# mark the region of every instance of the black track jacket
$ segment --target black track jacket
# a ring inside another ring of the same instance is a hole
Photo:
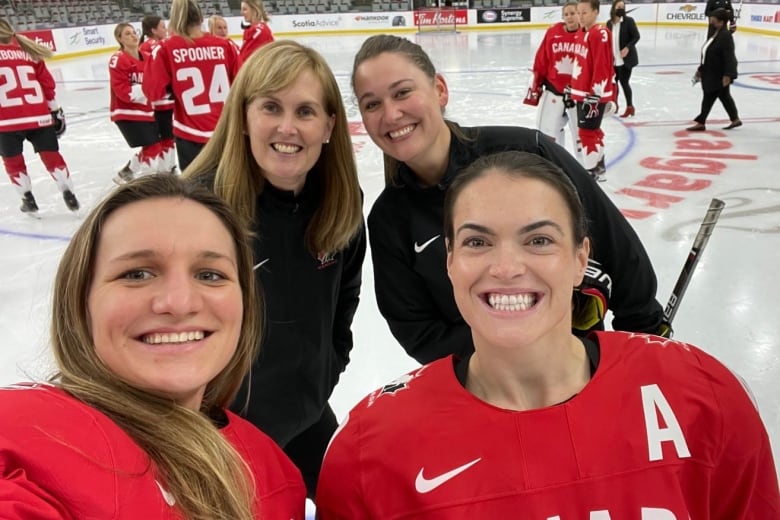
[[[460,127],[469,140],[460,140],[454,133],[451,140],[449,162],[444,178],[436,187],[420,187],[412,171],[402,164],[395,179],[398,186],[387,185],[374,204],[368,218],[368,225],[378,307],[388,323],[393,334],[410,356],[424,364],[451,354],[465,354],[473,349],[470,329],[461,317],[454,300],[452,287],[446,272],[446,253],[443,232],[443,207],[446,190],[459,171],[479,157],[495,152],[513,150],[530,152],[546,158],[560,167],[569,175],[580,195],[589,223],[592,256],[613,279],[610,306],[614,316],[612,326],[617,330],[644,332],[659,332],[664,310],[656,300],[657,280],[650,260],[636,233],[616,207],[576,160],[564,149],[536,130],[517,127]]]
[[[313,424],[319,419],[336,384],[348,361],[353,342],[351,326],[359,300],[362,266],[366,250],[365,229],[362,225],[346,249],[335,253],[321,252],[316,256],[307,250],[304,243],[305,231],[316,209],[320,187],[311,173],[304,187],[297,197],[291,192],[276,189],[267,182],[257,200],[253,245],[255,270],[262,294],[264,313],[263,327],[264,333],[258,358],[254,362],[251,375],[242,386],[233,408],[282,446]],[[213,175],[198,182],[213,187]],[[244,412],[247,386],[251,392],[248,407]]]

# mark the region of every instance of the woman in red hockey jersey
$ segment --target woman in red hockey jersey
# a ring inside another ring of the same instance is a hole
[[[695,346],[652,335],[624,332],[595,332],[582,339],[571,334],[573,288],[582,282],[590,250],[585,213],[573,184],[560,169],[539,156],[523,152],[503,152],[478,159],[451,184],[445,206],[444,232],[447,245],[447,267],[457,305],[472,331],[474,354],[435,361],[371,393],[350,412],[326,452],[317,494],[319,519],[401,518],[433,520],[515,518],[542,519],[597,518],[744,520],[780,518],[780,496],[769,440],[756,408],[740,380],[723,365]]]
[[[251,54],[264,45],[274,41],[272,32],[268,24],[269,18],[265,10],[262,0],[245,0],[241,2],[241,13],[244,18],[244,23],[249,25],[244,30],[242,44],[239,57],[241,63],[245,62]]]
[[[174,100],[174,130],[179,167],[183,171],[196,156],[212,134],[222,111],[232,81],[238,69],[238,58],[234,47],[227,41],[202,31],[203,17],[196,0],[172,0],[169,27],[172,35],[161,43],[150,64],[144,77],[143,89],[148,99],[160,99],[171,93]]]
[[[605,112],[611,107],[614,111],[617,92],[614,83],[613,53],[611,32],[597,23],[600,4],[599,0],[579,0],[578,7],[579,19],[583,29],[575,44],[575,64],[580,73],[572,77],[571,98],[577,103],[578,131],[583,151],[583,164],[593,178],[598,181],[606,181],[606,174],[604,144],[604,132],[600,129]]]
[[[145,56],[150,56],[154,47],[168,36],[165,22],[160,16],[154,15],[145,15],[141,22],[141,41],[139,49]]]
[[[161,157],[158,171],[162,173],[174,173],[176,165],[174,136],[173,131],[173,112],[174,102],[170,95],[166,94],[163,98],[151,102],[160,137]],[[155,48],[169,35],[164,20],[158,15],[147,15],[142,19],[141,26],[142,34],[139,49],[143,56],[144,68],[149,67]]]
[[[227,22],[225,18],[219,15],[211,15],[208,20],[208,25],[209,33],[215,36],[226,39],[235,49],[238,54],[239,51],[239,47],[229,35],[229,31]]]
[[[76,211],[80,208],[74,193],[69,171],[60,151],[57,138],[65,131],[65,118],[55,98],[55,83],[43,59],[52,57],[51,50],[17,33],[5,19],[0,18],[0,75],[3,88],[0,97],[0,154],[8,177],[22,199],[21,212],[35,214],[38,210],[23,153],[24,140],[30,141],[45,167],[57,185],[69,210]]]
[[[248,239],[243,225],[218,198],[171,175],[151,175],[122,185],[92,211],[68,244],[55,279],[51,341],[58,372],[48,383],[18,385],[0,389],[0,517],[5,520],[114,518],[151,519],[304,519],[304,488],[300,474],[273,441],[244,420],[226,410],[256,354],[262,311],[258,303]]]
[[[576,0],[569,0],[562,9],[563,21],[555,24],[548,29],[536,53],[532,72],[531,83],[523,103],[533,106],[538,106],[537,117],[537,128],[561,145],[565,147],[565,131],[567,123],[572,133],[572,140],[576,143],[575,150],[580,160],[581,150],[577,129],[577,118],[575,106],[571,100],[564,98],[564,92],[570,84],[575,60],[574,53],[574,42],[580,27]]]
[[[119,23],[113,33],[121,48],[112,55],[109,61],[110,93],[110,117],[119,129],[130,148],[140,148],[118,173],[114,180],[118,183],[126,182],[143,173],[154,173],[159,171],[162,153],[159,131],[153,110],[142,90],[144,71],[143,57],[139,49],[139,38],[133,26],[128,23]]]

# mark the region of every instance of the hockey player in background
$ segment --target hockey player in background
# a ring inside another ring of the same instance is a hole
[[[448,190],[444,224],[448,271],[458,308],[471,328],[474,353],[463,357],[451,356],[422,367],[369,394],[346,417],[326,452],[316,498],[318,519],[522,519],[764,520],[780,518],[778,482],[768,435],[754,403],[740,380],[721,363],[693,345],[645,334],[625,332],[596,332],[582,339],[571,334],[572,289],[583,281],[590,249],[585,212],[574,185],[560,169],[537,155],[513,151],[482,157],[461,173]]]
[[[158,169],[159,173],[175,173],[176,164],[174,135],[173,130],[173,110],[174,102],[170,94],[166,94],[162,99],[152,101],[152,106],[159,133],[161,149],[161,159]],[[141,24],[142,34],[139,49],[142,54],[145,68],[149,66],[155,48],[169,35],[164,20],[156,15],[146,15],[142,20]]]
[[[215,36],[226,39],[235,49],[237,53],[241,50],[239,47],[229,35],[229,31],[227,22],[225,18],[219,15],[211,15],[208,20],[208,25],[209,33]]]
[[[243,35],[243,42],[240,51],[239,59],[240,63],[245,62],[251,54],[262,46],[275,40],[268,24],[269,18],[265,10],[262,0],[245,0],[241,2],[241,13],[244,18],[245,27]]]
[[[569,99],[564,100],[564,91],[571,81],[574,64],[574,44],[580,27],[576,0],[569,0],[562,9],[563,21],[555,24],[547,30],[536,53],[532,73],[531,83],[524,101],[527,105],[538,106],[537,117],[537,129],[554,139],[560,146],[565,146],[565,130],[568,123],[578,158],[582,162],[581,147],[577,130],[577,120],[575,104]]]
[[[142,90],[144,66],[139,48],[139,38],[133,26],[128,23],[120,23],[115,28],[114,35],[120,46],[119,50],[112,55],[109,61],[110,93],[110,119],[116,124],[130,148],[140,148],[118,173],[114,180],[118,183],[126,182],[144,173],[155,173],[159,171],[162,155],[159,131],[153,110]]]
[[[604,134],[601,128],[602,120],[609,106],[614,111],[616,106],[614,102],[617,94],[614,83],[613,54],[611,32],[597,23],[599,11],[599,0],[580,0],[578,4],[578,13],[583,31],[579,33],[575,48],[575,62],[570,94],[577,107],[579,135],[583,150],[583,164],[595,180],[604,181],[606,172],[604,154]]]
[[[234,48],[228,41],[202,31],[203,17],[196,0],[173,0],[171,4],[169,28],[172,35],[156,48],[151,62],[144,77],[143,90],[148,99],[162,99],[171,92],[174,100],[174,132],[179,167],[183,172],[197,155],[213,133],[227,97],[231,83],[238,68],[238,57]]]
[[[53,56],[50,49],[16,33],[12,26],[4,19],[0,18],[0,74],[2,78],[2,94],[0,98],[0,152],[7,175],[22,199],[21,211],[30,214],[37,213],[38,207],[34,196],[23,153],[24,140],[30,141],[45,167],[57,184],[66,205],[72,211],[78,211],[79,204],[74,194],[69,171],[59,150],[58,137],[64,133],[66,127],[64,115],[55,98],[55,83],[43,59]]]

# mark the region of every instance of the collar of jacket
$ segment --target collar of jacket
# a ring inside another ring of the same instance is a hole
[[[264,182],[262,191],[258,197],[259,206],[263,206],[270,207],[291,213],[296,213],[303,209],[308,209],[316,206],[320,197],[320,181],[313,169],[307,175],[303,189],[296,195],[293,191],[280,189],[275,187],[268,181]]]
[[[404,163],[399,163],[396,179],[399,187],[407,187],[419,191],[435,189],[442,191],[446,191],[459,171],[470,164],[472,162],[469,143],[463,141],[454,133],[450,130],[451,134],[448,164],[444,176],[436,186],[423,186],[417,181],[417,177],[413,171]],[[470,140],[474,139],[476,135],[476,129],[458,126],[459,130]]]

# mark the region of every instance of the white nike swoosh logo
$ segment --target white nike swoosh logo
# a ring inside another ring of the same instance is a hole
[[[482,459],[478,458],[461,466],[431,479],[426,479],[423,475],[424,468],[421,469],[416,478],[415,483],[415,487],[418,493],[427,493],[435,489],[471,467]]]
[[[269,258],[267,258],[265,259],[253,266],[253,270],[257,270],[260,267],[266,263],[271,259]]]
[[[429,245],[438,238],[441,235],[437,235],[435,236],[424,243],[420,245],[416,242],[414,244],[414,248],[415,252],[419,254],[420,253]]]

